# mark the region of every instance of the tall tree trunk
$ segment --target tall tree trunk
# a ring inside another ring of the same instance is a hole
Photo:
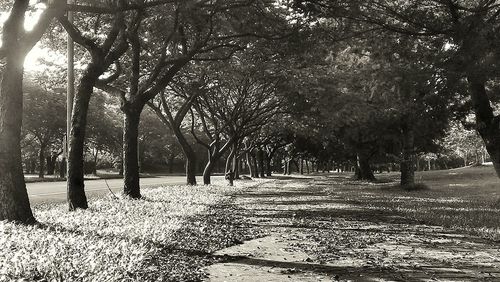
[[[265,178],[265,174],[264,159],[264,152],[260,147],[258,150],[258,161],[260,177],[263,178]]]
[[[257,158],[255,152],[252,151],[250,154],[251,154],[251,158],[254,172],[254,176],[252,177],[258,178],[260,174],[259,173],[259,166],[258,168]]]
[[[292,159],[287,159],[286,162],[286,170],[285,168],[286,173],[284,174],[288,175],[291,175],[291,162],[294,160]]]
[[[472,74],[467,74],[468,82],[476,118],[477,129],[484,142],[486,149],[490,156],[498,177],[500,177],[500,116],[495,116],[485,87],[486,81],[483,77]]]
[[[59,176],[60,178],[64,178],[66,175],[67,167],[67,163],[66,158],[62,158],[62,159],[59,165]]]
[[[3,39],[10,38],[11,42],[3,42],[4,46],[8,52],[6,56],[4,68],[2,72],[2,79],[0,85],[0,220],[10,220],[28,223],[34,223],[35,219],[32,213],[29,201],[23,172],[20,141],[21,137],[22,116],[23,106],[23,66],[24,56],[20,50],[17,42],[18,32],[22,31],[22,26],[24,19],[23,13],[22,21],[18,19],[16,27],[16,20],[11,17],[5,22],[3,32],[8,34],[3,34]],[[17,0],[14,5],[18,5]]]
[[[253,178],[255,177],[255,170],[254,170],[252,162],[250,153],[248,151],[246,154],[246,160],[250,176]]]
[[[205,167],[203,173],[203,179],[204,185],[210,185],[211,183],[211,175],[213,170],[215,166],[215,162],[217,161],[214,161],[210,158]]]
[[[191,146],[187,141],[180,130],[181,129],[177,129],[173,131],[175,135],[180,144],[186,159],[185,167],[186,169],[186,175],[187,185],[195,185],[197,184],[196,179],[196,164],[197,158],[195,153]]]
[[[124,173],[123,155],[123,144],[122,147],[122,153],[120,155],[120,160],[121,158],[119,165],[119,170],[118,172],[119,176],[123,177]],[[123,140],[123,135],[122,138]]]
[[[402,126],[402,157],[400,165],[401,177],[400,182],[401,186],[406,186],[415,184],[415,169],[414,165],[415,161],[414,142],[414,132],[410,125],[408,121]]]
[[[307,174],[311,174],[310,173],[309,161],[307,159],[305,160],[306,170]]]
[[[196,163],[197,157],[196,159],[196,154],[192,150],[186,153],[186,171],[187,185],[195,185],[197,184],[196,177]]]
[[[268,156],[268,154],[265,154],[266,168],[266,175],[269,177],[273,176],[272,175],[272,157]]]
[[[369,162],[369,157],[368,159],[367,153],[360,149],[357,155],[357,168],[356,179],[361,180],[367,180],[371,181],[375,180],[374,174]]]
[[[240,161],[239,159],[235,157],[233,161],[234,163],[234,179],[240,179]]]
[[[211,176],[216,165],[219,162],[221,155],[219,152],[219,149],[217,145],[213,145],[207,150],[208,156],[208,160],[203,170],[203,181],[204,185],[210,185],[211,183]]]
[[[52,152],[48,157],[47,155],[47,175],[54,175],[55,173],[56,162],[58,155]]]
[[[141,198],[140,187],[139,165],[138,154],[138,140],[140,116],[142,109],[134,109],[131,107],[124,110],[123,147],[123,157],[124,179],[124,194],[129,197],[135,199]]]
[[[229,183],[229,186],[233,186],[234,184],[234,163],[233,161],[235,157],[236,151],[234,148],[232,148],[226,160],[225,172],[226,170],[225,176]]]
[[[85,134],[87,122],[87,115],[91,96],[93,92],[93,88],[97,79],[102,73],[100,65],[92,62],[87,68],[81,79],[74,99],[72,119],[71,122],[70,141],[68,157],[68,167],[67,192],[69,210],[74,210],[79,208],[84,209],[88,209],[88,204],[84,187],[84,148]]]
[[[39,153],[39,168],[38,177],[40,178],[44,178],[45,170],[45,145],[41,145]]]
[[[300,158],[299,161],[299,172],[302,176],[304,173],[304,162],[302,158]]]

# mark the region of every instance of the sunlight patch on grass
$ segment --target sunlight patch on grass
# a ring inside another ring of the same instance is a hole
[[[136,280],[134,273],[143,268],[148,257],[152,257],[164,247],[174,243],[172,233],[184,226],[191,217],[208,211],[209,207],[230,199],[230,195],[245,187],[255,185],[260,182],[237,182],[236,187],[215,185],[205,186],[172,186],[143,190],[144,199],[131,200],[120,197],[117,199],[110,196],[90,201],[88,210],[80,210],[68,213],[66,204],[46,205],[35,208],[34,212],[41,225],[26,226],[0,220],[0,281],[10,281],[24,278],[33,281],[44,279],[51,281],[103,281]]]

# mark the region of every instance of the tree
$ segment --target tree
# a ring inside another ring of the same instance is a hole
[[[496,115],[492,106],[494,99],[489,86],[493,82],[498,79],[498,55],[497,48],[500,38],[497,31],[500,25],[500,8],[497,2],[488,0],[466,1],[449,0],[405,1],[400,0],[382,1],[323,1],[295,1],[297,6],[311,14],[326,17],[348,19],[358,22],[366,23],[374,27],[387,30],[399,34],[431,38],[440,43],[442,47],[438,55],[445,55],[447,59],[446,69],[453,76],[465,78],[468,85],[468,92],[476,118],[476,127],[491,157],[498,176],[500,177],[500,118]]]
[[[205,91],[201,85],[193,77],[185,76],[173,83],[164,91],[159,94],[157,100],[149,103],[148,104],[153,110],[164,124],[173,132],[178,142],[182,149],[185,159],[186,176],[188,185],[196,185],[196,170],[197,156],[192,146],[186,138],[182,129],[183,122],[186,116],[190,111],[193,104],[197,97]],[[169,94],[170,99],[167,98]]]
[[[210,61],[230,58],[234,52],[242,49],[246,44],[240,42],[243,37],[256,36],[257,27],[264,26],[261,22],[252,22],[254,14],[261,14],[265,11],[275,10],[267,2],[227,1],[185,1],[181,3],[175,2],[149,12],[149,16],[141,27],[128,34],[132,46],[128,56],[127,70],[130,80],[122,85],[101,85],[102,89],[119,94],[122,99],[122,109],[125,115],[124,141],[125,185],[125,194],[135,198],[140,197],[140,190],[136,156],[137,146],[137,137],[139,118],[144,106],[152,99],[164,91],[176,76],[180,72],[188,65],[196,61]],[[191,175],[188,183],[195,184]],[[239,14],[249,16],[242,19]],[[167,30],[164,23],[169,23]],[[128,83],[128,87],[123,86]]]
[[[117,78],[120,69],[118,61],[128,48],[127,39],[127,30],[137,28],[140,20],[140,16],[137,12],[128,23],[126,20],[126,13],[121,10],[126,8],[124,1],[118,1],[117,5],[111,7],[117,9],[107,21],[98,16],[95,20],[95,24],[97,31],[105,34],[104,40],[100,40],[98,35],[89,35],[81,31],[65,17],[59,17],[59,21],[75,42],[85,48],[88,52],[90,56],[90,61],[80,79],[78,85],[73,106],[68,162],[68,202],[70,211],[80,208],[85,210],[88,206],[84,188],[84,147],[87,118],[89,103],[95,87],[98,83],[107,83]],[[116,67],[115,73],[105,78],[100,78],[114,63]]]
[[[475,164],[479,164],[483,163],[485,158],[484,154],[485,150],[484,145],[481,141],[480,137],[476,131],[472,129],[467,129],[462,123],[458,122],[453,122],[450,126],[445,137],[442,142],[442,146],[447,150],[449,155],[456,156],[463,160],[463,166],[469,166],[471,159],[475,158]]]
[[[382,138],[389,144],[393,144],[393,149],[385,148],[386,153],[394,156],[400,162],[401,186],[414,185],[415,162],[417,153],[428,152],[431,144],[443,136],[451,115],[450,110],[453,100],[459,97],[455,82],[450,82],[440,66],[441,61],[439,57],[434,55],[438,51],[433,42],[402,35],[395,37],[390,34],[378,32],[378,36],[385,40],[374,40],[371,36],[366,40],[356,40],[356,48],[349,48],[337,57],[349,58],[346,63],[340,64],[347,73],[348,77],[355,73],[348,87],[356,89],[369,103],[376,106],[375,111],[386,116],[386,128],[393,128],[385,133],[389,138]],[[340,66],[338,60],[335,66]],[[391,143],[391,135],[394,139]]]
[[[86,140],[85,144],[92,156],[92,165],[93,163],[92,173],[97,175],[98,158],[100,154],[110,154],[116,156],[121,154],[121,150],[122,142],[121,138],[122,128],[120,113],[116,107],[116,99],[112,99],[112,97],[107,97],[105,93],[98,93],[101,95],[94,95],[91,99],[89,106],[88,115]]]
[[[216,90],[213,89],[201,92],[194,102],[194,110],[191,109],[191,133],[199,145],[200,144],[207,150],[208,160],[203,172],[203,181],[205,185],[211,184],[211,175],[216,163],[231,147],[236,140],[233,138],[228,138],[224,133],[228,125],[227,121],[227,117],[234,114],[235,108],[223,107],[225,106],[219,104],[221,96],[218,96]],[[201,131],[205,134],[206,140],[198,136],[196,129],[201,127]],[[199,121],[197,127],[195,126],[197,117]],[[205,83],[213,83],[217,80]]]
[[[174,172],[175,161],[182,155],[182,150],[171,130],[166,130],[165,125],[152,110],[148,109],[142,113],[141,117],[139,139],[139,152],[140,166],[141,170],[162,170],[167,169],[167,172],[172,173]],[[165,167],[166,164],[169,167]]]
[[[23,174],[21,155],[21,134],[23,99],[23,63],[27,54],[38,41],[48,27],[53,18],[64,12],[51,6],[44,8],[38,21],[31,31],[24,30],[25,15],[29,6],[29,0],[16,0],[12,4],[8,18],[3,24],[2,37],[2,46],[0,50],[0,57],[2,61],[2,78],[0,84],[0,220],[13,220],[32,224],[35,220],[30,207]],[[56,0],[54,4],[61,4],[63,0]]]
[[[26,91],[24,99],[23,131],[27,134],[26,138],[33,138],[38,146],[39,177],[43,179],[45,171],[45,162],[47,165],[48,174],[54,174],[54,157],[58,156],[62,150],[61,146],[66,125],[64,117],[60,114],[64,112],[65,106],[65,96],[61,93],[52,91],[35,86],[25,87]],[[51,153],[54,151],[58,151],[58,153]]]
[[[267,77],[253,68],[247,68],[243,65],[232,68],[225,68],[227,70],[214,73],[215,77],[212,81],[216,82],[211,89],[211,93],[203,97],[204,108],[209,114],[217,117],[225,137],[227,148],[230,148],[229,154],[226,160],[226,174],[231,185],[233,181],[237,161],[240,157],[239,152],[242,148],[244,139],[262,130],[264,126],[270,122],[274,117],[282,111],[282,99],[276,92],[276,85],[278,81],[276,77]],[[235,65],[239,65],[236,61]],[[215,128],[216,125],[211,125]]]

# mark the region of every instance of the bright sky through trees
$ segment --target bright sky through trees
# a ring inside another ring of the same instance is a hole
[[[26,72],[36,72],[47,71],[47,69],[51,67],[43,63],[43,61],[50,62],[56,65],[62,66],[66,64],[66,55],[55,51],[48,48],[44,48],[39,41],[34,47],[25,59],[24,66]],[[36,23],[37,23],[42,12],[45,8],[44,4],[41,3],[34,6],[35,10],[27,13],[26,18],[24,25],[25,30],[29,31],[32,30]],[[0,26],[3,26],[3,23],[7,20],[9,13],[3,10],[0,14]],[[0,38],[0,47],[2,43]]]

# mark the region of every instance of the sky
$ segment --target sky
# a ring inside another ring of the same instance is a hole
[[[25,71],[28,72],[38,72],[51,71],[47,69],[55,66],[50,67],[44,64],[43,61],[48,61],[57,65],[61,66],[65,66],[67,61],[65,52],[63,53],[52,50],[48,48],[44,48],[39,41],[33,48],[27,56],[24,63]],[[30,31],[34,27],[38,20],[42,12],[45,7],[43,4],[36,4],[35,7],[36,9],[32,12],[28,12],[26,15],[26,19],[24,25],[25,30]],[[9,12],[4,11],[0,13],[0,25],[3,25],[7,18],[8,18]],[[0,44],[1,46],[1,39]]]

